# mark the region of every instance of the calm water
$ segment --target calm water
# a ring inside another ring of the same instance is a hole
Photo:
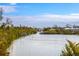
[[[67,39],[75,42],[79,42],[79,36],[77,35],[46,35],[37,33],[37,34],[32,35],[21,38],[15,41],[14,42],[12,46],[11,45],[10,54],[12,56],[59,56],[61,53],[62,49],[63,49]]]

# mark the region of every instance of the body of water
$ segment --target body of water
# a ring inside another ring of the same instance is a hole
[[[79,35],[52,35],[42,34],[36,33],[38,34],[34,34],[29,36],[23,37],[13,42],[13,43],[10,48],[10,56],[58,56],[62,53],[61,52],[63,49],[65,45],[65,43],[67,43],[66,39],[67,40],[70,40],[75,42],[79,42]]]

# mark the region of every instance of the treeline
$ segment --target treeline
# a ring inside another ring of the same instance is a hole
[[[57,27],[52,27],[44,28],[41,33],[42,34],[79,34],[79,27],[77,26],[73,27],[73,28],[68,26],[64,27],[59,27],[55,26]]]

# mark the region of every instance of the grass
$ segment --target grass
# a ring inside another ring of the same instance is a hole
[[[65,45],[65,49],[63,50],[61,56],[79,56],[79,43],[74,43],[68,40],[66,41],[69,42]]]
[[[15,27],[5,28],[1,28],[0,26],[0,56],[5,56],[9,55],[8,49],[13,41],[23,36],[24,36],[36,33],[36,29],[34,29],[30,27]]]

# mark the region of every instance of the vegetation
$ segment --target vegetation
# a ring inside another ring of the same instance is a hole
[[[42,33],[41,31],[41,34],[79,34],[79,31],[78,26],[77,29],[75,27],[77,26],[74,26],[73,25],[74,29],[72,29],[69,27],[68,26],[64,27],[56,27],[58,26],[54,27],[48,28],[50,27],[46,28],[44,28]]]
[[[0,56],[8,56],[9,54],[8,48],[9,48],[13,41],[21,37],[28,35],[33,34],[37,32],[37,29],[29,27],[24,27],[26,26],[22,27],[24,26],[17,27],[13,26],[12,21],[10,21],[10,18],[7,18],[6,21],[6,23],[4,23],[0,24]],[[69,29],[61,28],[63,27],[54,26],[56,27],[48,28],[44,28],[42,33],[40,34],[79,34],[79,30],[75,30],[75,31]],[[61,55],[66,56],[79,56],[79,43],[77,43],[77,44],[72,42],[68,40],[68,45],[67,43],[64,50],[63,50]],[[0,8],[0,22],[3,18],[2,14],[3,16],[3,10],[4,9]],[[66,27],[69,28],[70,28],[68,24]],[[74,28],[77,26],[73,26]],[[79,28],[78,25],[77,28]],[[38,30],[39,32],[39,29]]]
[[[63,50],[61,56],[79,56],[79,43],[74,43],[68,40],[66,41],[69,42],[65,45],[65,49]]]
[[[9,55],[9,51],[8,53],[7,50],[10,46],[12,42],[20,37],[27,35],[33,34],[36,33],[36,30],[30,27],[10,27],[4,28],[0,27],[0,55]]]
[[[9,19],[11,18],[6,18],[6,23],[4,23],[0,24],[0,56],[5,56],[9,55],[8,49],[13,41],[23,36],[24,36],[36,33],[36,29],[35,28],[27,27],[19,26],[21,27],[14,27],[11,20]],[[2,14],[3,16],[3,10],[4,9],[0,8],[0,22],[3,18]]]

